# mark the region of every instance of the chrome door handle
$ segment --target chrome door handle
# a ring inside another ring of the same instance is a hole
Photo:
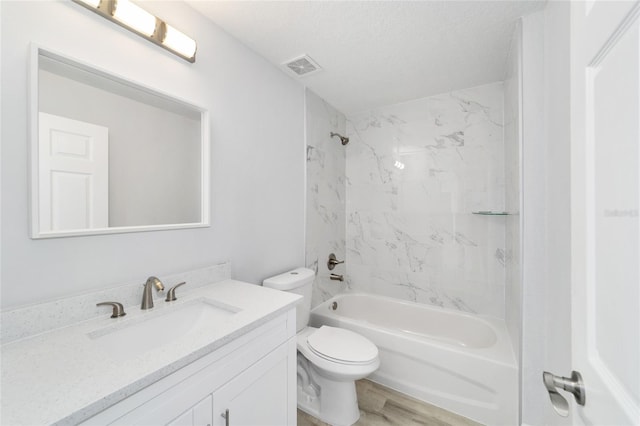
[[[567,417],[569,413],[569,406],[568,401],[556,390],[559,388],[573,394],[576,401],[579,405],[585,405],[586,399],[584,383],[579,372],[573,371],[570,378],[553,375],[553,374],[545,371],[543,374],[543,382],[550,396],[551,402],[556,412],[563,417]]]
[[[226,409],[224,413],[221,413],[221,417],[225,419],[225,426],[229,426],[230,424],[230,413],[229,409]]]

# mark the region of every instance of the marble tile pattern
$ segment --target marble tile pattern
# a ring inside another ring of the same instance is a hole
[[[480,424],[466,418],[430,404],[414,399],[396,391],[368,380],[360,380],[355,383],[360,411],[360,418],[354,425],[359,426],[480,426]],[[298,409],[298,426],[328,426],[327,424]]]
[[[472,215],[473,210],[505,210],[505,177],[503,131],[503,82],[491,84],[389,106],[348,117],[347,133],[351,140],[347,148],[346,189],[346,236],[348,284],[350,290],[368,292],[475,313],[504,318],[505,265],[510,261],[505,250],[505,217]]]
[[[142,286],[145,282],[143,278],[134,282],[122,283],[110,287],[100,291],[67,297],[49,302],[7,310],[0,312],[1,333],[0,340],[2,344],[101,316],[108,317],[111,312],[109,307],[97,307],[96,303],[107,301],[115,301],[121,303],[126,307],[140,304],[142,296]],[[188,284],[180,288],[176,294],[185,293],[208,284],[225,280],[230,278],[230,263],[221,263],[194,270],[168,275],[162,275],[158,276],[165,286],[165,293],[153,292],[154,301],[162,301],[166,296],[166,291],[174,285],[183,281]]]
[[[346,117],[307,88],[306,99],[307,189],[305,266],[316,271],[316,276],[313,288],[312,304],[314,307],[337,294],[346,291],[346,283],[329,279],[331,272],[344,275],[346,270],[344,264],[336,266],[333,271],[329,271],[327,264],[329,254],[334,252],[339,260],[343,260],[345,255],[345,163],[347,146],[343,146],[338,138],[330,136],[331,131],[346,135]]]

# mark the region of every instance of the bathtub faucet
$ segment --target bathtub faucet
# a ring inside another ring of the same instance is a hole
[[[344,280],[344,279],[343,275],[333,274],[334,273],[330,274],[330,278],[331,280],[335,280],[343,282]]]

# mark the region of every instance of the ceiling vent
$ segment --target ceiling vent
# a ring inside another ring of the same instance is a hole
[[[314,60],[307,55],[303,55],[301,56],[286,62],[284,64],[290,71],[294,73],[298,76],[307,76],[317,72],[322,69]]]

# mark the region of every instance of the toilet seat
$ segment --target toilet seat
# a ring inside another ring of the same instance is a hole
[[[312,366],[322,372],[322,374],[339,381],[356,380],[365,377],[373,372],[379,367],[380,361],[377,347],[362,336],[348,330],[342,330],[347,332],[346,336],[350,338],[357,335],[356,340],[360,337],[372,345],[375,351],[375,356],[367,361],[361,361],[368,356],[360,357],[360,362],[355,356],[356,361],[343,361],[338,359],[332,358],[326,354],[319,354],[317,349],[313,350],[307,339],[313,334],[320,330],[312,327],[306,327],[297,334],[297,346],[298,352],[308,360]]]
[[[378,358],[378,349],[374,344],[364,337],[349,330],[333,327],[323,325],[308,336],[306,340],[309,348],[314,354],[329,361],[336,362],[341,364],[358,365],[369,364]]]

